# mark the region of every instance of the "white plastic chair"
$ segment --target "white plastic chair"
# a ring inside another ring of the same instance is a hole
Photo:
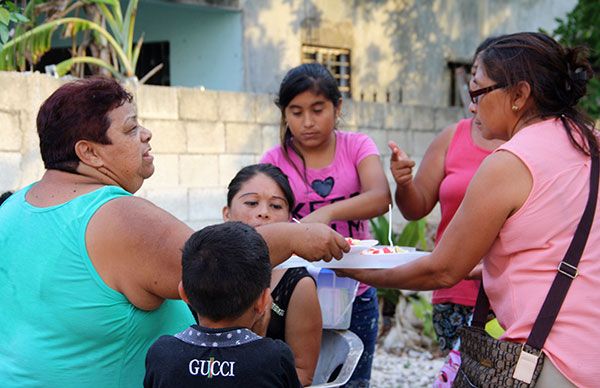
[[[357,365],[364,348],[363,344],[357,335],[348,330],[339,330],[325,329],[322,333],[322,339],[319,357],[312,384],[310,387],[317,388],[325,388],[338,387],[344,385],[350,378]],[[339,371],[336,377],[333,373]]]

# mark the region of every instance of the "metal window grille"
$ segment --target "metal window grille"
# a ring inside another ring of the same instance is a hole
[[[308,45],[302,45],[302,63],[312,63],[316,62],[321,64],[328,68],[337,81],[340,91],[344,97],[351,97],[351,64],[350,60],[351,56],[351,51],[348,49]]]

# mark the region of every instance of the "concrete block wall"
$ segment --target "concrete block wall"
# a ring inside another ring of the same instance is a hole
[[[151,144],[155,158],[156,171],[137,194],[164,208],[196,229],[209,224],[221,221],[221,210],[226,201],[226,185],[241,167],[258,162],[263,152],[278,143],[280,116],[272,95],[213,91],[205,91],[198,89],[150,86],[141,85],[133,88],[140,122],[154,133]],[[35,118],[40,105],[62,82],[42,74],[0,72],[0,191],[18,189],[40,178],[44,171],[40,156],[35,124]],[[392,191],[394,186],[389,173],[389,151],[386,142],[394,140],[419,163],[431,141],[441,129],[463,117],[460,109],[348,101],[344,103],[340,128],[347,130],[364,132],[373,138],[382,153],[382,162],[390,180]],[[429,222],[436,223],[438,214],[429,217]],[[395,220],[402,220],[397,210],[394,215]]]

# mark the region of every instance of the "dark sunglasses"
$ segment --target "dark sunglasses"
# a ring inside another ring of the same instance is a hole
[[[469,94],[472,102],[474,104],[478,104],[479,101],[482,95],[483,95],[497,89],[506,87],[506,85],[501,83],[490,86],[475,90],[476,91],[469,90]]]

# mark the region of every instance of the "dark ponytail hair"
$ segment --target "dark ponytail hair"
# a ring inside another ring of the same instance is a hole
[[[304,158],[300,151],[293,145],[291,132],[289,128],[286,124],[285,115],[285,109],[296,96],[305,92],[310,91],[317,95],[323,96],[333,103],[334,108],[339,107],[342,96],[335,79],[326,67],[318,63],[308,63],[296,67],[289,70],[282,80],[277,98],[275,102],[281,112],[280,133],[280,141],[285,156],[304,179],[306,182],[305,171],[306,171]],[[292,149],[302,160],[304,173],[300,173],[297,167],[290,159],[288,148]]]
[[[576,107],[577,103],[587,93],[587,83],[593,76],[593,71],[588,59],[588,50],[582,47],[568,48],[562,46],[550,37],[542,33],[525,32],[501,36],[479,55],[487,76],[496,83],[505,84],[508,90],[525,80],[530,86],[534,106],[531,118],[537,117],[543,119],[554,117],[560,118],[574,146],[587,155],[598,154],[598,143],[594,126],[594,121]],[[587,141],[583,145],[579,136],[575,136],[574,131]]]
[[[290,213],[295,205],[295,198],[287,177],[279,167],[266,163],[248,165],[241,169],[230,182],[228,186],[227,201],[227,206],[231,208],[232,201],[235,196],[241,189],[242,185],[257,175],[262,174],[272,179],[282,191],[287,202]]]

